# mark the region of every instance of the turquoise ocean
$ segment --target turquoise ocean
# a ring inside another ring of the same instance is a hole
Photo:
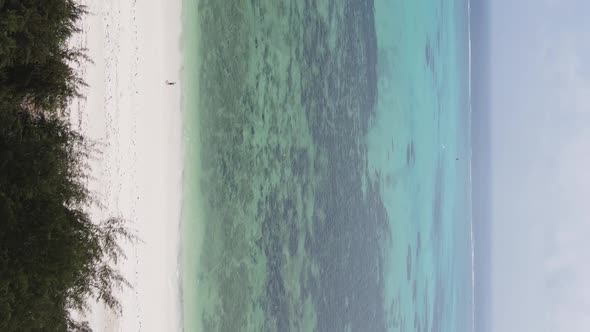
[[[181,262],[184,331],[473,331],[473,251],[471,217],[471,145],[469,0],[231,0],[183,0],[183,101],[185,154]]]

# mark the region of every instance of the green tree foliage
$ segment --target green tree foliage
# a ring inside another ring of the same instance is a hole
[[[72,311],[85,311],[90,298],[101,300],[116,312],[121,308],[113,293],[118,288],[130,285],[112,266],[125,256],[118,244],[122,240],[133,240],[133,236],[126,230],[121,219],[113,218],[100,222],[92,221],[86,211],[94,202],[84,183],[88,171],[86,161],[94,149],[79,133],[72,129],[65,115],[66,104],[78,94],[78,87],[82,84],[71,67],[72,62],[86,60],[82,51],[67,48],[67,39],[77,31],[76,23],[85,10],[71,0],[0,0],[0,331],[89,331],[88,323],[75,321],[71,315]]]
[[[72,62],[84,59],[82,51],[69,49],[67,43],[69,37],[78,30],[76,24],[80,17],[85,13],[84,8],[72,0],[2,0],[0,4],[0,84],[3,88],[0,92],[0,106],[7,102],[25,101],[31,106],[40,107],[47,111],[63,110],[70,98],[78,95],[77,86],[81,83],[70,66]]]
[[[82,181],[86,170],[84,162],[90,152],[82,136],[71,129],[69,123],[56,116],[16,109],[0,112],[0,239],[0,331],[60,331],[82,326],[72,320],[70,314],[72,310],[85,310],[88,297],[97,298],[115,310],[119,310],[119,304],[112,293],[118,288],[129,284],[110,264],[125,256],[117,242],[122,239],[133,240],[132,235],[125,230],[122,219],[112,218],[100,223],[94,223],[84,209],[93,201]]]

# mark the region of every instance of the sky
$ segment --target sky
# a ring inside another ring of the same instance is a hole
[[[492,236],[492,319],[495,331],[509,332],[534,331],[590,331],[590,67],[585,59],[590,59],[590,22],[587,18],[590,11],[590,0],[490,0],[490,65],[491,85],[490,90],[493,174],[492,179],[492,209],[493,213]]]

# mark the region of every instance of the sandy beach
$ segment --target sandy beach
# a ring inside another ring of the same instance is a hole
[[[182,152],[181,99],[180,71],[182,62],[180,47],[181,25],[181,1],[151,0],[147,1],[123,0],[89,1],[81,0],[89,12],[81,23],[83,32],[72,41],[73,45],[85,48],[93,63],[83,64],[79,69],[88,87],[82,91],[85,98],[73,102],[71,109],[71,120],[86,137],[97,142],[100,152],[90,163],[89,188],[104,206],[92,209],[92,215],[98,220],[111,216],[119,216],[127,219],[129,228],[137,233],[142,242],[135,244],[125,244],[124,249],[128,259],[120,264],[120,269],[134,288],[121,291],[119,297],[124,310],[119,317],[99,304],[94,304],[87,316],[94,331],[179,331],[181,322],[178,261],[181,200]],[[169,86],[166,81],[177,82]]]

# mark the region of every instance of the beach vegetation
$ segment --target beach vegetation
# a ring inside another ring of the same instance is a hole
[[[76,62],[88,60],[82,50],[70,48],[68,41],[74,33],[79,32],[78,22],[86,10],[73,0],[0,0],[0,331],[90,331],[88,323],[76,319],[76,313],[88,311],[91,299],[101,301],[116,312],[120,312],[121,306],[115,295],[120,288],[130,285],[114,266],[126,256],[119,244],[124,240],[135,241],[134,236],[125,227],[124,219],[110,218],[101,221],[93,220],[88,212],[92,206],[101,207],[87,187],[89,169],[88,161],[98,149],[71,126],[66,109],[73,98],[79,97],[79,90],[84,84],[73,69]]]
[[[3,103],[24,103],[30,108],[36,108],[52,112],[64,110],[71,98],[79,96],[78,89],[82,83],[71,66],[74,62],[86,60],[83,50],[72,48],[68,43],[69,38],[79,30],[77,23],[85,12],[85,8],[72,0],[48,0],[44,1],[28,0],[6,0],[0,3],[0,86],[0,99]]]

